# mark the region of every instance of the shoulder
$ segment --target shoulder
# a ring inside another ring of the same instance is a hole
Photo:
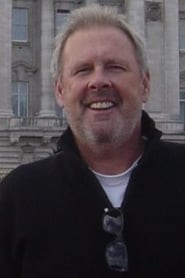
[[[27,164],[23,164],[14,169],[1,181],[0,186],[0,196],[6,192],[7,193],[14,194],[14,192],[18,192],[24,190],[24,188],[29,189],[27,188],[31,188],[34,190],[39,185],[40,189],[41,188],[45,185],[55,176],[57,176],[57,174],[56,174],[59,170],[58,162],[59,158],[62,162],[62,155],[58,154],[56,154],[44,159],[43,159],[33,162]],[[60,169],[64,163],[60,162]]]
[[[177,157],[179,158],[181,157],[185,158],[185,144],[181,143],[170,142],[166,141],[160,141],[159,146],[160,150],[167,153],[170,155],[174,155],[172,156]]]
[[[18,195],[23,194],[28,194],[30,191],[30,194],[36,194],[42,192],[50,192],[50,190],[53,190],[53,187],[59,187],[62,183],[62,187],[65,191],[65,185],[68,184],[76,178],[80,178],[78,177],[81,176],[81,171],[86,171],[87,169],[86,165],[82,161],[80,157],[71,152],[62,152],[62,151],[47,158],[41,160],[26,164],[20,166],[13,170],[4,178],[0,184],[0,199],[2,194]]]
[[[179,168],[179,170],[185,170],[185,144],[179,143],[171,142],[160,140],[159,142],[150,148],[149,153],[150,158],[156,163],[160,166],[165,165],[167,165],[164,167],[175,169]]]

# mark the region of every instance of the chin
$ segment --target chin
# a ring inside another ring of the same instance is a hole
[[[88,132],[86,128],[85,132],[84,137],[86,137],[87,142],[91,142],[95,144],[109,144],[113,142],[114,142],[114,136],[112,136],[112,133],[109,129],[108,131],[106,130],[89,130]]]

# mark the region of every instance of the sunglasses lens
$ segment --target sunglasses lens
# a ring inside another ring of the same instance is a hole
[[[108,244],[105,251],[105,255],[107,263],[110,269],[121,272],[127,271],[128,269],[128,259],[126,247],[123,241],[118,239]]]
[[[113,210],[105,213],[103,219],[103,227],[104,231],[105,231],[111,234],[117,235],[121,233],[122,232],[123,224],[123,218],[120,211],[118,210]]]
[[[123,222],[123,216],[121,210],[117,209],[113,209],[113,210],[106,211],[103,216],[103,227],[104,231],[116,236],[116,239],[111,242],[106,246],[105,253],[105,257],[107,264],[111,270],[117,271],[120,272],[124,272],[128,270],[128,259],[127,250],[124,242],[122,238]]]

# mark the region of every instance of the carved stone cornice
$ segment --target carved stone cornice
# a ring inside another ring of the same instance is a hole
[[[72,5],[76,6],[84,4],[84,0],[55,0],[54,3],[55,4],[63,4],[65,3],[74,4]]]
[[[97,2],[101,5],[106,5],[119,7],[117,8],[123,12],[125,12],[125,0],[100,0]]]
[[[17,62],[13,63],[12,68],[13,71],[20,67],[25,68],[23,69],[27,72],[35,73],[37,70],[38,69],[29,64],[24,61],[15,61]]]
[[[162,19],[162,3],[160,2],[156,2],[146,1],[145,4],[145,17],[147,21],[161,21]]]

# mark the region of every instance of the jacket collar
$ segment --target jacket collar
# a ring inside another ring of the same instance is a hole
[[[143,110],[142,113],[142,136],[146,137],[149,141],[152,140],[152,141],[154,140],[158,140],[160,139],[162,135],[162,131],[158,130],[155,126],[155,123],[153,119],[148,115],[146,111]]]

